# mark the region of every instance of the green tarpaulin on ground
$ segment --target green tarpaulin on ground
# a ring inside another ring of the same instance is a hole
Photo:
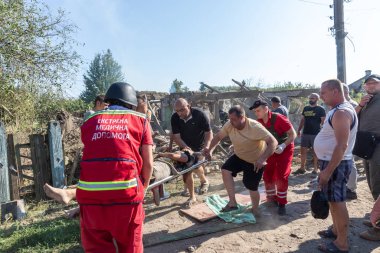
[[[206,198],[206,203],[211,210],[219,217],[225,221],[227,222],[236,223],[238,224],[246,222],[247,223],[256,223],[256,219],[252,213],[251,210],[252,206],[250,205],[245,206],[238,204],[238,208],[237,210],[233,210],[229,212],[221,212],[222,208],[226,206],[228,202],[228,200],[222,198],[218,195],[213,195]]]

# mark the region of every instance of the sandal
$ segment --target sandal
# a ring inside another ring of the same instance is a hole
[[[317,234],[323,238],[329,238],[336,239],[337,237],[338,236],[334,234],[331,228],[330,228],[326,230],[319,231]]]
[[[207,193],[210,185],[209,182],[204,182],[206,183],[202,183],[199,190],[199,194],[201,195]]]
[[[184,191],[182,191],[180,195],[184,197],[190,197],[190,194],[186,188]]]
[[[221,212],[228,212],[236,210],[238,210],[238,207],[236,206],[229,206],[228,204],[219,211]]]
[[[332,253],[347,253],[350,251],[346,250],[340,250],[333,242],[329,242],[331,243],[323,244],[318,246],[318,250],[319,250],[323,252]]]

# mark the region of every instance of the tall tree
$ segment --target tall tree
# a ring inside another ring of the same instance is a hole
[[[4,122],[8,128],[33,130],[41,126],[35,123],[40,121],[40,117],[51,119],[38,103],[44,95],[50,99],[60,97],[64,88],[72,84],[81,59],[74,49],[79,44],[72,38],[77,28],[67,17],[65,11],[52,12],[42,0],[0,0],[0,121]],[[51,100],[45,100],[44,106],[51,106]],[[49,97],[47,94],[55,95]]]
[[[23,86],[27,85],[30,90],[37,90],[42,87],[47,87],[54,86],[59,87],[63,84],[68,84],[80,63],[80,57],[72,48],[78,44],[71,36],[76,31],[77,27],[68,20],[64,11],[59,10],[57,14],[53,14],[45,4],[39,0],[0,0],[0,81],[3,85],[16,86]]]
[[[111,51],[108,49],[105,53],[97,54],[93,60],[90,64],[89,69],[84,76],[85,89],[80,96],[81,99],[88,103],[93,101],[97,95],[101,94],[105,94],[109,86],[113,83],[119,81],[123,81],[124,77],[121,70],[121,67],[113,58]]]

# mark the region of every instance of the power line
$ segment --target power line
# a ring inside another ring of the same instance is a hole
[[[311,1],[303,0],[298,0],[298,1],[312,4],[323,6],[329,6],[329,4],[325,4]]]

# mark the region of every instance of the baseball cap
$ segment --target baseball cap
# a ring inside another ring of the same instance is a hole
[[[276,96],[275,96],[271,98],[271,102],[280,103],[281,103],[281,101],[280,97]]]
[[[370,80],[375,80],[376,82],[380,82],[380,75],[376,74],[373,74],[369,76],[365,79],[364,83],[366,83]]]
[[[260,100],[256,100],[250,108],[249,106],[249,110],[255,109],[256,108],[262,105],[267,106],[268,106],[268,103],[266,101],[262,100],[258,99]]]

